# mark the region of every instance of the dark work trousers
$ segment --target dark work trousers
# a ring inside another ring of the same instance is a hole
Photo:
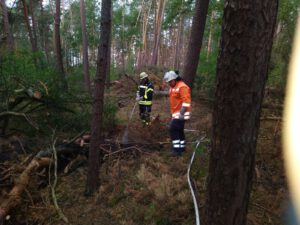
[[[150,125],[150,119],[151,105],[141,105],[140,103],[139,107],[140,111],[140,114],[139,114],[142,121],[145,125]]]
[[[185,152],[185,144],[186,146],[184,131],[185,120],[173,119],[172,120],[170,126],[170,134],[172,141],[172,151],[176,153],[182,153],[184,150]]]

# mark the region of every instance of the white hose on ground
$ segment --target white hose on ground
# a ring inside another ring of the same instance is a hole
[[[191,191],[192,196],[194,205],[196,220],[196,225],[200,225],[200,219],[198,207],[197,201],[195,196],[193,188],[191,184],[190,176],[190,172],[192,164],[194,159],[195,153],[199,145],[204,138],[204,137],[202,138],[195,143],[197,143],[192,155],[191,159],[190,160],[189,166],[188,167],[187,176],[189,187]]]

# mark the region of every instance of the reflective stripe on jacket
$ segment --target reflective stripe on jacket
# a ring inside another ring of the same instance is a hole
[[[181,108],[184,107],[188,108],[187,109],[187,110],[184,114],[184,119],[186,120],[190,119],[191,113],[191,99],[190,88],[182,81],[177,81],[175,86],[176,87],[170,88],[169,92],[170,96],[170,108],[172,116],[172,118],[177,119],[179,118]]]
[[[154,88],[151,82],[149,80],[148,84],[144,85],[139,85],[138,89],[139,95],[141,98],[141,100],[139,102],[140,105],[152,105],[152,100],[153,96]]]

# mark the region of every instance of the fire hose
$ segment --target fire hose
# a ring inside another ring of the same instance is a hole
[[[200,138],[202,139],[197,140],[196,144],[197,143],[190,160],[190,162],[188,166],[187,174],[187,178],[190,190],[191,190],[191,192],[193,200],[195,212],[196,221],[196,225],[200,225],[200,218],[199,213],[198,206],[194,191],[191,183],[190,174],[191,167],[195,156],[195,153],[199,145],[204,139],[204,137]]]

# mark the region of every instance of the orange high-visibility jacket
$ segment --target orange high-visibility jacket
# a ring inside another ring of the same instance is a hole
[[[184,114],[184,119],[186,120],[190,119],[191,111],[191,99],[190,88],[182,81],[177,81],[175,86],[174,88],[170,88],[169,92],[170,100],[170,107],[173,120],[174,119],[178,119],[179,117],[181,107],[187,107],[187,111]]]

